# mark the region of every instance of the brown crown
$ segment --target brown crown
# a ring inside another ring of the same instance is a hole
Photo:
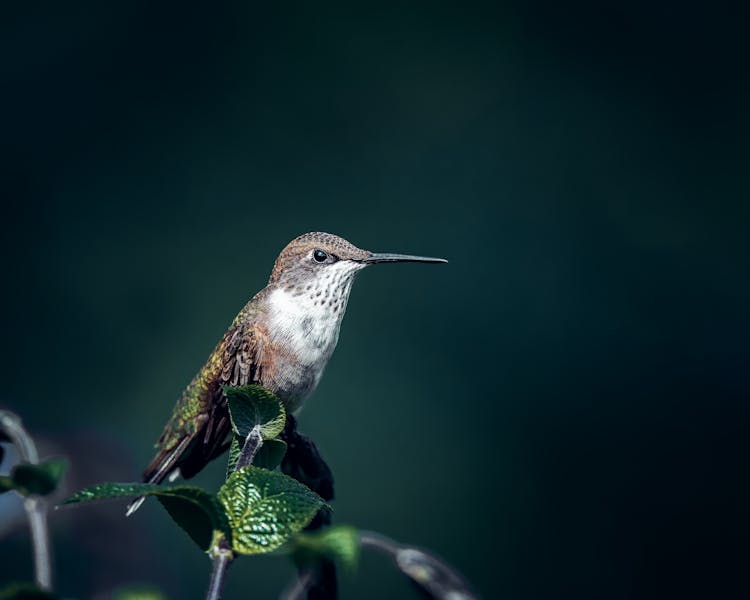
[[[320,249],[343,260],[362,260],[369,256],[370,252],[359,248],[342,238],[333,234],[322,232],[311,232],[302,235],[291,241],[281,252],[275,262],[269,281],[270,284],[277,280],[282,272],[314,249]]]

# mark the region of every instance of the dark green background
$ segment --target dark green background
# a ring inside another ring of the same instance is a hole
[[[615,598],[742,597],[748,595],[748,309],[749,127],[745,21],[722,5],[695,9],[680,3],[516,2],[481,5],[211,3],[203,7],[127,2],[3,9],[0,61],[3,75],[2,403],[18,411],[48,449],[71,457],[68,491],[101,480],[134,480],[147,460],[173,402],[245,301],[264,285],[276,254],[292,237],[309,230],[334,231],[366,249],[444,255],[449,266],[400,265],[371,268],[355,284],[337,353],[299,423],[316,440],[337,476],[335,518],[433,549],[462,570],[486,598]],[[56,513],[53,522],[60,592],[86,599],[125,582],[153,582],[174,598],[202,598],[210,564],[153,501],[127,522],[119,504]],[[274,597],[293,572],[282,558],[241,559],[231,570],[226,599]],[[341,577],[345,598],[411,597],[411,591],[381,558],[366,556],[356,577]],[[31,573],[25,530],[19,529],[0,543],[0,578],[29,578]],[[196,480],[215,489],[225,467],[219,461]]]

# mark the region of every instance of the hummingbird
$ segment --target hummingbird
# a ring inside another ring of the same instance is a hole
[[[243,307],[201,368],[179,398],[171,416],[156,444],[156,455],[143,472],[143,482],[159,484],[167,477],[171,482],[179,476],[187,479],[198,473],[206,464],[227,450],[231,428],[229,411],[223,387],[256,384],[269,390],[281,400],[287,412],[296,413],[315,390],[338,341],[340,328],[354,279],[359,271],[372,264],[403,262],[446,263],[446,259],[389,253],[374,253],[357,247],[339,236],[323,232],[310,232],[295,238],[281,252],[275,262],[267,285]],[[142,496],[129,505],[127,515],[131,515],[144,502]]]

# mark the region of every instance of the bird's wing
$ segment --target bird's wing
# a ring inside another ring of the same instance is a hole
[[[238,386],[261,382],[262,378],[263,352],[265,336],[260,327],[254,322],[241,327],[237,327],[234,331],[230,330],[225,337],[221,372],[219,377],[222,385]]]
[[[143,474],[144,481],[158,483],[179,467],[181,475],[186,478],[193,476],[210,461],[226,449],[226,438],[230,431],[230,423],[227,402],[222,390],[223,385],[235,386],[256,383],[261,384],[263,349],[265,337],[255,323],[242,322],[232,326],[216,347],[204,366],[183,393],[172,416],[157,444],[158,452]]]

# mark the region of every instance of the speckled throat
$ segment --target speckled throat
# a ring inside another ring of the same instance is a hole
[[[267,324],[269,349],[274,355],[274,368],[263,380],[262,385],[275,392],[285,403],[288,411],[297,411],[316,388],[338,341],[340,328],[355,275],[366,264],[350,261],[339,261],[328,268],[306,277],[288,278],[283,285],[270,284],[264,299],[267,305],[264,314]]]

